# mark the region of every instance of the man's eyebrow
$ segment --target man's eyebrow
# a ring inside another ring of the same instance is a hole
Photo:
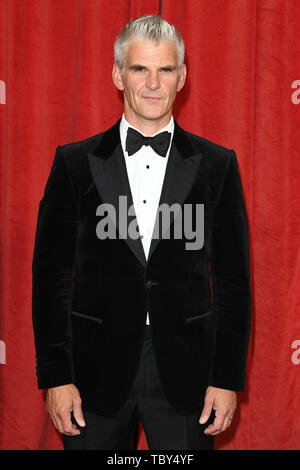
[[[133,64],[129,66],[129,69],[140,68],[148,69],[148,67],[144,65],[140,64]],[[164,65],[158,68],[161,68],[159,69],[167,68],[173,70],[177,69],[175,65]]]

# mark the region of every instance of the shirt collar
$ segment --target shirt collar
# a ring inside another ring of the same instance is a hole
[[[120,134],[121,142],[124,153],[125,153],[126,144],[126,140],[128,127],[130,127],[136,130],[142,134],[142,135],[146,135],[141,132],[141,131],[130,124],[128,122],[125,117],[124,112],[123,114],[120,123]],[[162,132],[167,131],[171,133],[171,142],[173,137],[175,125],[173,115],[172,115],[170,120],[168,124],[163,128],[159,130],[159,131],[152,135],[153,136],[157,134]]]

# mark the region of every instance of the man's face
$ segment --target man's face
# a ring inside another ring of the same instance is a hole
[[[186,68],[184,64],[181,69],[181,75],[178,66],[176,47],[173,43],[160,42],[157,46],[153,41],[140,42],[136,40],[132,40],[128,45],[124,66],[123,75],[116,64],[114,64],[113,73],[113,79],[117,88],[124,91],[124,108],[125,114],[133,123],[145,121],[161,121],[170,118],[172,113],[172,107],[177,93],[184,85],[186,74]]]

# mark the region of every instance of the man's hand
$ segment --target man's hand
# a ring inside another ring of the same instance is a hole
[[[216,435],[226,430],[230,425],[235,411],[237,406],[237,400],[236,393],[233,391],[209,386],[206,391],[205,402],[199,421],[200,424],[204,424],[208,419],[213,408],[215,411],[215,417],[214,422],[205,429],[204,433],[208,435]]]
[[[71,411],[73,411],[74,417],[79,426],[84,427],[85,423],[81,407],[81,400],[79,392],[75,385],[71,384],[66,385],[50,388],[49,388],[47,393],[46,408],[50,415],[55,427],[60,433],[68,435],[76,435],[80,434],[80,430],[71,421]]]

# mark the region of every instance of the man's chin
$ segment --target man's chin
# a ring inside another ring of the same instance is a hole
[[[168,112],[159,112],[161,113],[155,112],[146,112],[148,113],[143,113],[139,115],[143,118],[143,119],[153,121],[157,121],[165,117]]]

